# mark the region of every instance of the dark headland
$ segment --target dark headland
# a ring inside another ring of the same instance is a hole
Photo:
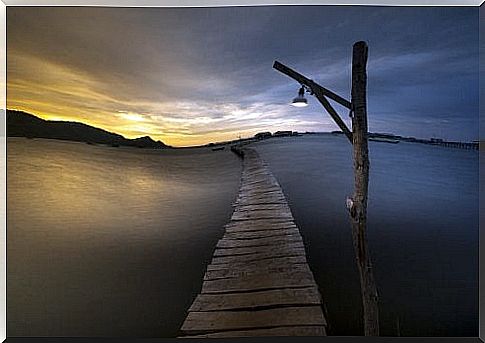
[[[7,137],[43,138],[83,142],[90,144],[104,144],[114,146],[126,146],[142,148],[153,148],[157,149],[168,148],[172,147],[160,141],[156,141],[148,136],[133,139],[129,139],[117,134],[79,122],[45,120],[25,112],[13,110],[7,110]]]

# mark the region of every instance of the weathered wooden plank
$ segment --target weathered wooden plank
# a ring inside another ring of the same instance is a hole
[[[272,203],[285,204],[286,202],[284,195],[278,194],[270,194],[260,193],[262,194],[249,196],[244,195],[238,196],[235,200],[235,204],[240,205],[244,205],[258,203]]]
[[[214,257],[229,256],[238,255],[242,255],[268,252],[269,250],[274,251],[278,250],[285,251],[297,248],[304,249],[304,246],[302,242],[292,242],[290,243],[281,243],[277,245],[268,246],[268,245],[249,247],[240,247],[228,248],[216,249],[213,255]]]
[[[241,185],[245,186],[248,186],[262,184],[266,184],[279,185],[275,178],[270,178],[269,176],[270,174],[266,172],[264,175],[260,176],[253,176],[248,178],[242,177],[242,180],[246,181]]]
[[[269,200],[271,199],[277,201],[281,199],[283,203],[286,202],[286,197],[285,199],[284,194],[280,193],[272,192],[274,193],[268,193],[248,194],[242,194],[238,195],[237,200],[237,201],[241,202],[246,201],[265,200]]]
[[[289,222],[293,221],[293,217],[290,215],[282,215],[278,216],[268,215],[254,213],[249,216],[242,214],[236,214],[231,217],[232,222],[234,222],[230,224],[236,224],[239,222],[245,222],[245,225],[248,225],[248,221],[260,222],[260,224],[265,222],[270,223],[268,222],[280,223]]]
[[[257,239],[246,240],[242,240],[222,239],[217,242],[216,248],[228,248],[245,247],[264,246],[268,246],[270,247],[276,245],[300,242],[303,242],[301,236],[296,234],[294,235],[290,235],[273,237],[269,237]]]
[[[243,187],[261,185],[267,185],[278,186],[280,187],[277,181],[273,179],[270,179],[267,174],[260,174],[259,176],[245,177],[243,176],[241,180],[241,186]]]
[[[281,327],[265,329],[241,330],[236,330],[217,332],[203,335],[183,336],[179,338],[208,338],[251,337],[289,337],[298,336],[302,337],[319,336],[326,336],[326,331],[325,326],[284,326],[286,327]]]
[[[234,210],[239,212],[250,211],[262,211],[271,210],[290,211],[291,213],[289,206],[284,203],[274,204],[268,203],[270,204],[266,204],[262,203],[264,204],[256,204],[242,205],[236,206]]]
[[[199,311],[243,310],[258,309],[270,306],[307,305],[321,305],[321,297],[316,287],[303,288],[283,289],[245,293],[215,294],[199,294],[189,309],[188,312]]]
[[[260,218],[248,218],[246,219],[242,218],[238,220],[233,219],[230,223],[225,226],[227,228],[236,227],[240,227],[263,226],[261,227],[268,226],[281,225],[284,227],[288,223],[295,225],[292,217],[262,217]]]
[[[258,193],[263,193],[282,192],[282,191],[279,185],[268,183],[262,184],[264,183],[259,183],[257,184],[245,185],[241,186],[239,190],[240,194],[249,194],[247,195]]]
[[[257,178],[258,176],[262,175],[268,178],[269,178],[271,174],[270,171],[265,168],[261,165],[253,167],[249,165],[251,163],[244,164],[244,168],[242,172],[242,179],[247,178],[252,180]]]
[[[193,334],[206,333],[225,330],[233,330],[263,328],[269,328],[281,326],[320,325],[327,325],[320,306],[309,306],[307,307],[296,307],[280,308],[257,311],[225,311],[203,312],[189,312],[189,313],[181,329],[185,334]]]
[[[232,278],[243,277],[252,275],[267,274],[286,272],[311,272],[311,271],[308,265],[304,263],[297,264],[293,263],[294,264],[281,264],[270,266],[262,264],[258,267],[255,266],[250,269],[231,269],[211,270],[207,270],[204,276],[204,280],[212,280],[224,278]]]
[[[249,190],[241,191],[239,192],[238,197],[249,196],[254,196],[254,197],[267,195],[265,196],[284,196],[284,194],[281,189],[282,188],[276,187],[271,187],[270,190],[269,190],[256,187],[254,188]]]
[[[284,199],[284,194],[281,190],[277,191],[276,190],[274,191],[268,192],[253,190],[247,190],[249,191],[240,192],[237,196],[238,198],[245,197],[253,197],[272,196],[276,196],[283,197]]]
[[[274,189],[281,189],[280,185],[277,182],[270,180],[269,181],[267,177],[259,179],[250,181],[242,182],[240,189],[240,191],[245,191],[255,189],[267,189],[265,188]]]
[[[265,194],[283,194],[280,187],[275,185],[269,186],[261,186],[256,185],[248,187],[244,187],[239,190],[239,195],[242,196],[249,196]]]
[[[271,174],[270,171],[261,164],[256,161],[252,161],[252,162],[248,161],[248,163],[244,163],[243,169],[241,174],[243,178],[246,177],[250,177],[254,178],[260,174],[264,174],[268,176]]]
[[[251,218],[245,217],[241,217],[246,215],[242,213],[238,213],[233,215],[230,222],[225,227],[244,225],[246,226],[250,225],[254,225],[275,224],[289,222],[295,222],[292,216],[285,215],[283,216],[275,216],[268,214],[262,213],[259,215],[256,213],[252,215],[255,216]],[[240,216],[240,219],[235,220],[236,216]],[[264,212],[262,211],[253,211],[256,212]]]
[[[235,268],[239,270],[250,270],[260,268],[267,268],[278,267],[282,265],[296,264],[307,263],[306,256],[302,255],[286,257],[276,257],[271,259],[238,263],[229,263],[209,264],[207,267],[207,271],[218,270],[231,270]]]
[[[249,210],[245,207],[235,206],[233,216],[231,217],[249,217],[249,218],[253,217],[257,218],[258,217],[267,217],[270,219],[278,219],[282,218],[288,219],[293,221],[293,217],[290,210],[278,205],[279,207],[268,208],[263,204],[255,206]]]
[[[255,190],[250,190],[242,192],[239,193],[238,198],[249,197],[254,197],[256,198],[262,196],[268,196],[281,197],[285,198],[283,192],[279,189],[271,190],[261,189],[257,189]]]
[[[247,275],[237,278],[216,279],[203,281],[201,293],[227,293],[234,292],[251,291],[269,289],[275,289],[301,287],[311,287],[315,286],[315,281],[311,272],[306,270],[301,271],[278,272],[263,274],[255,274]]]
[[[260,205],[277,204],[279,205],[286,204],[286,201],[284,197],[276,197],[262,196],[260,197],[254,197],[236,198],[232,205],[236,208],[237,208],[241,206],[254,205]]]
[[[250,210],[242,206],[235,206],[233,215],[244,216],[249,216],[253,215],[258,216],[264,215],[274,217],[284,216],[293,218],[291,212],[289,208],[282,205],[277,206],[279,207],[268,208],[263,204],[257,206],[253,206]]]
[[[265,205],[279,205],[286,204],[285,200],[283,199],[265,198],[267,199],[262,198],[264,199],[246,199],[238,200],[236,199],[232,205],[236,208],[243,206],[251,206],[258,205],[256,206]]]
[[[235,221],[252,220],[270,219],[277,220],[293,220],[291,213],[278,211],[254,211],[250,212],[234,212],[231,219]]]
[[[251,220],[243,221],[232,222],[230,226],[226,226],[226,233],[250,232],[253,231],[266,231],[268,232],[272,230],[293,229],[297,229],[297,226],[292,222],[287,220],[283,221],[265,221],[261,220],[260,222]]]
[[[284,229],[266,230],[262,231],[232,232],[226,232],[223,237],[223,239],[254,239],[268,237],[286,236],[287,235],[300,234],[297,228],[286,228]]]
[[[270,251],[262,253],[257,253],[245,255],[239,255],[219,257],[213,257],[211,264],[230,263],[247,263],[252,261],[269,259],[277,257],[305,256],[305,250],[302,248],[292,248],[294,249],[276,250]]]
[[[245,176],[243,175],[241,179],[242,185],[248,185],[262,183],[278,184],[279,186],[278,182],[274,179],[270,179],[268,173],[261,173],[256,175],[250,176]]]
[[[261,174],[259,175],[254,175],[250,177],[248,177],[242,176],[242,181],[245,181],[240,185],[243,187],[257,186],[267,184],[279,186],[279,185],[276,179],[272,178],[269,177],[269,174]]]
[[[253,186],[257,186],[264,183],[265,184],[279,185],[278,181],[273,177],[271,177],[271,174],[267,172],[259,172],[261,173],[256,173],[252,175],[242,175],[241,179],[242,183],[241,186],[246,187]]]
[[[274,189],[281,190],[280,186],[276,181],[270,180],[269,181],[267,177],[264,179],[256,180],[244,182],[241,184],[240,191],[244,191],[260,189]]]

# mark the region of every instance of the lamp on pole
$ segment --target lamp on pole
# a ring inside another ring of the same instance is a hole
[[[349,211],[352,230],[352,237],[356,260],[360,277],[363,310],[364,332],[366,336],[379,336],[378,298],[367,241],[366,231],[367,227],[367,207],[369,172],[367,111],[366,93],[367,75],[366,69],[368,53],[368,48],[366,42],[360,41],[353,44],[352,67],[352,86],[350,102],[331,91],[277,61],[274,62],[273,68],[292,78],[301,84],[298,97],[294,99],[292,105],[298,99],[297,103],[301,105],[305,99],[303,106],[307,106],[307,102],[303,95],[306,90],[316,97],[342,131],[353,146],[354,184],[354,193],[352,197],[347,198],[346,204]],[[328,99],[335,101],[350,110],[352,121],[352,130],[349,129],[332,106]]]
[[[308,106],[308,104],[307,100],[304,96],[305,90],[304,86],[301,86],[300,90],[299,88],[298,96],[294,98],[291,105],[297,107],[304,107]]]

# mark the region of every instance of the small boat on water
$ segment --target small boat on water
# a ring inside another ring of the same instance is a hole
[[[373,137],[369,138],[370,141],[383,142],[394,144],[396,144],[400,142],[399,139],[390,138],[380,137]]]
[[[212,151],[218,151],[223,150],[226,148],[223,146],[219,147],[216,147],[212,148]]]

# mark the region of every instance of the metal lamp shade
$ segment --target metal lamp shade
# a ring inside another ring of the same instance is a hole
[[[307,99],[303,96],[299,95],[295,98],[294,98],[291,105],[297,107],[304,107],[308,106],[308,104]]]
[[[308,105],[307,99],[304,96],[305,90],[303,86],[299,89],[298,94],[298,96],[297,97],[293,99],[292,104],[293,106],[298,107],[304,107]]]

